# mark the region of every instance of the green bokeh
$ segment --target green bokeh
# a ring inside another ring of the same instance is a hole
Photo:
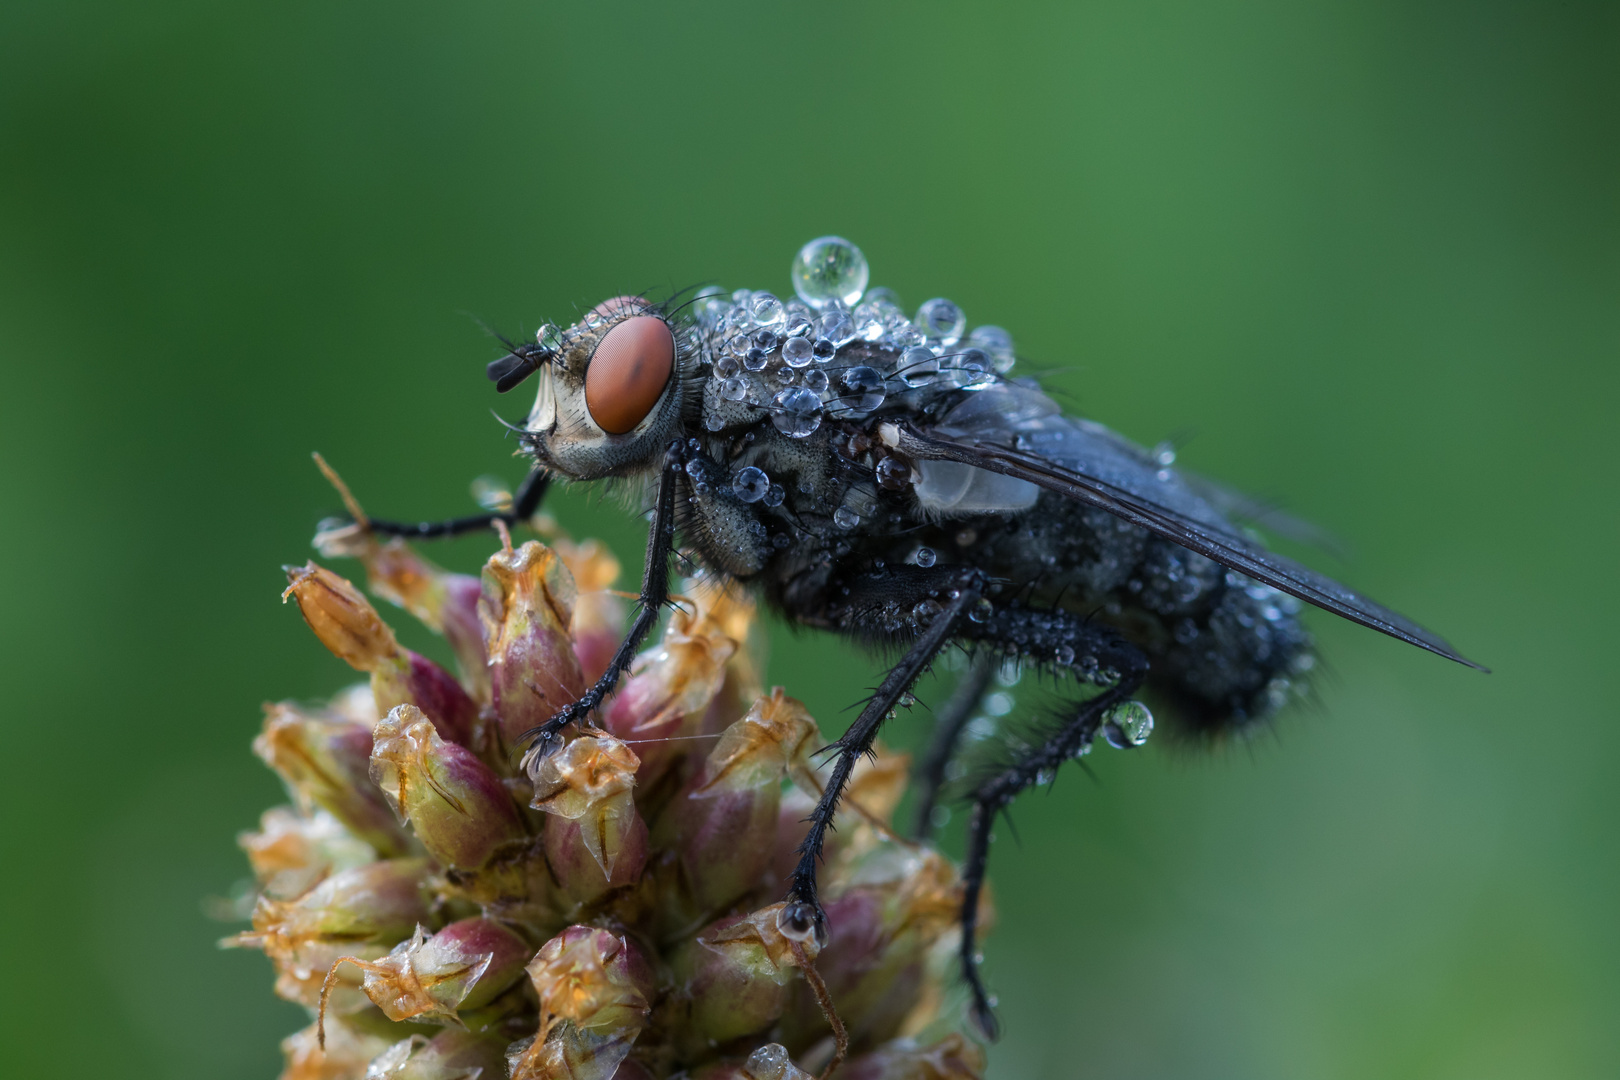
[[[1325,617],[1314,619],[1328,663],[1319,709],[1288,715],[1254,744],[1199,758],[1165,745],[1093,757],[1098,783],[1073,770],[1020,804],[991,864],[1002,925],[986,945],[1008,1035],[992,1054],[992,1078],[1596,1077],[1620,1075],[1617,787],[1616,359],[1620,359],[1620,26],[1613,3],[1103,2],[1042,4],[85,4],[11,1],[0,12],[0,505],[4,991],[9,1076],[270,1077],[298,1011],[271,998],[262,957],[218,950],[202,906],[245,872],[232,838],[280,793],[248,748],[264,698],[324,695],[349,675],[276,600],[280,564],[305,559],[312,521],[336,506],[307,457],[321,448],[378,514],[464,513],[470,477],[521,472],[493,420],[480,365],[496,354],[469,315],[517,331],[628,289],[707,281],[784,290],[795,246],[827,231],[856,239],[883,283],[912,303],[943,292],[978,320],[1004,324],[1069,403],[1143,441],[1195,433],[1182,461],[1287,504],[1346,538],[1357,557],[1326,568],[1442,631],[1497,672],[1486,677]],[[871,675],[833,642],[779,635],[771,671],[833,726]],[[641,538],[617,504],[570,492],[554,505],[574,530],[607,537],[634,566]],[[476,566],[476,541],[444,557]]]

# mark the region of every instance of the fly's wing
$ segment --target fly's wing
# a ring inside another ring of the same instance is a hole
[[[1185,485],[1229,520],[1256,526],[1276,536],[1310,546],[1342,560],[1349,557],[1349,549],[1342,539],[1318,525],[1289,513],[1274,504],[1200,475],[1177,469],[1176,474]]]
[[[903,452],[917,458],[958,462],[1016,478],[1104,510],[1249,577],[1357,623],[1471,667],[1487,670],[1467,659],[1438,636],[1331,579],[1267,549],[1241,532],[1172,470],[1161,467],[1137,446],[1094,422],[1063,416],[1054,403],[1033,386],[1003,384],[975,392],[929,427],[906,422],[885,425],[884,437]]]

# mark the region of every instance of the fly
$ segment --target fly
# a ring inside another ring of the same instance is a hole
[[[372,522],[373,530],[425,539],[524,520],[536,513],[549,481],[639,480],[649,490],[650,531],[636,617],[606,672],[582,697],[525,735],[536,761],[610,695],[670,598],[669,558],[677,549],[711,571],[751,588],[786,620],[904,651],[840,740],[825,794],[812,813],[781,920],[784,933],[825,935],[816,871],[824,837],[849,775],[890,714],[945,649],[958,646],[975,657],[939,720],[921,767],[919,833],[926,833],[941,784],[997,662],[1029,663],[1066,678],[1074,693],[1060,720],[970,788],[960,959],[980,1027],[993,1036],[997,1025],[976,965],[975,933],[992,823],[1019,793],[1102,740],[1125,749],[1146,741],[1154,718],[1134,696],[1147,690],[1175,728],[1206,738],[1241,731],[1277,710],[1306,685],[1315,655],[1299,616],[1304,602],[1476,669],[1442,638],[1323,575],[1268,550],[1235,522],[1244,499],[1174,468],[1173,452],[1144,450],[1094,422],[1065,415],[1033,380],[1016,376],[1012,336],[997,326],[968,327],[956,304],[932,298],[909,319],[886,289],[869,290],[866,260],[849,241],[827,236],[805,245],[793,265],[794,299],[759,291],[706,289],[677,304],[624,295],[601,303],[569,327],[548,326],[487,369],[501,394],[538,376],[536,403],[517,432],[534,466],[509,510],[419,526]]]

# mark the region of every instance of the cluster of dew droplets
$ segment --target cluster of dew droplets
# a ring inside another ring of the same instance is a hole
[[[715,392],[722,401],[742,403],[768,411],[778,431],[800,439],[817,431],[826,415],[858,420],[883,406],[894,395],[927,388],[975,390],[990,386],[1014,365],[1012,336],[998,326],[980,326],[967,333],[967,321],[960,307],[945,298],[929,299],[908,319],[893,291],[868,287],[869,267],[859,247],[837,236],[825,236],[804,244],[793,261],[791,275],[795,297],[785,301],[768,291],[740,290],[727,294],[715,287],[701,291],[692,306],[709,347]],[[857,342],[893,355],[879,363],[867,349],[862,362],[835,363],[842,350]]]

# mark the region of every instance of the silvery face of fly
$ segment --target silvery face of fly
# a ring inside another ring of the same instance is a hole
[[[1146,451],[1092,421],[1065,415],[1032,379],[1019,375],[1011,334],[996,326],[969,327],[961,308],[946,299],[928,299],[909,318],[889,291],[869,288],[866,260],[849,241],[829,236],[807,243],[792,266],[793,295],[711,289],[659,305],[637,296],[609,299],[566,330],[550,327],[488,368],[502,393],[539,374],[537,400],[520,434],[535,468],[511,510],[439,525],[370,527],[423,537],[532,516],[549,479],[643,478],[652,494],[647,560],[637,616],[608,670],[578,701],[529,733],[531,763],[545,758],[565,726],[586,719],[613,689],[669,597],[669,557],[675,550],[754,591],[788,621],[898,648],[901,657],[840,740],[825,795],[813,813],[782,919],[784,933],[825,933],[815,876],[824,835],[854,764],[871,746],[881,724],[947,648],[973,657],[923,759],[918,833],[925,833],[942,779],[997,664],[1039,666],[1071,699],[1049,727],[1028,733],[962,795],[969,807],[962,962],[981,1026],[993,1032],[995,1020],[977,973],[974,934],[992,821],[1020,791],[1102,742],[1121,749],[1142,745],[1155,726],[1143,692],[1172,729],[1206,739],[1242,732],[1304,691],[1315,657],[1299,614],[1307,603],[1460,663],[1475,666],[1442,639],[1333,580],[1267,550],[1243,524],[1256,519],[1253,502],[1175,468],[1172,450]]]

